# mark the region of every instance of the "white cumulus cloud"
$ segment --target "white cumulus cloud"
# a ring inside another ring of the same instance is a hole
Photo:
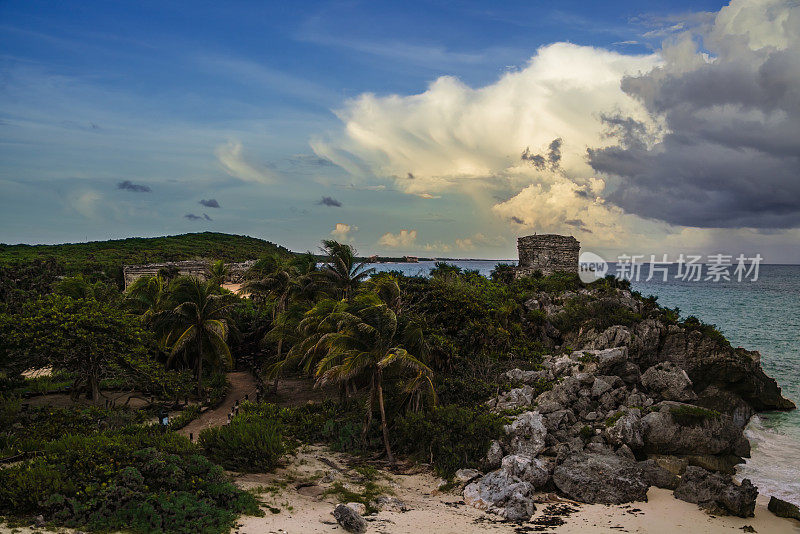
[[[358,231],[358,227],[343,223],[337,223],[334,228],[330,233],[331,235],[339,241],[344,241],[351,240],[350,233]]]
[[[394,234],[390,232],[383,234],[379,239],[378,244],[387,248],[408,248],[414,246],[417,238],[417,230],[411,230],[401,229],[398,233]]]

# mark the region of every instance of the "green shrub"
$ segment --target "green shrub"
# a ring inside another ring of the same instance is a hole
[[[701,426],[706,420],[718,418],[721,414],[717,411],[695,406],[683,405],[670,407],[670,413],[674,421],[680,425],[689,426]]]
[[[274,468],[285,451],[280,422],[275,418],[266,418],[253,414],[244,415],[240,414],[227,425],[203,430],[199,437],[199,442],[207,456],[227,469],[242,472],[266,472]]]
[[[435,408],[425,413],[413,413],[397,419],[392,434],[395,438],[397,451],[406,454],[419,461],[430,462],[439,474],[447,478],[453,475],[457,469],[467,467],[479,467],[486,455],[491,441],[502,436],[505,420],[503,416],[475,409],[451,405]]]
[[[258,503],[252,495],[237,488],[228,480],[223,470],[198,454],[198,448],[185,437],[153,427],[128,427],[87,436],[74,435],[41,444],[41,455],[31,460],[0,469],[0,514],[16,516],[42,514],[48,520],[64,526],[104,531],[123,530],[130,532],[228,532],[240,513],[260,514]]]
[[[170,418],[169,425],[170,430],[176,431],[184,427],[200,415],[200,409],[199,405],[194,404],[188,406],[176,416],[174,418]]]

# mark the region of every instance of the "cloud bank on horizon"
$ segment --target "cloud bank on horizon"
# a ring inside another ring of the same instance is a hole
[[[0,126],[0,242],[53,242],[172,234],[205,230],[254,235],[300,250],[317,250],[321,236],[352,242],[363,253],[514,258],[516,235],[547,232],[574,234],[586,249],[610,256],[620,253],[762,253],[767,260],[800,263],[800,4],[793,0],[673,0],[644,6],[632,0],[552,6],[515,0],[503,4],[463,3],[347,3],[313,0],[301,5],[251,1],[198,6],[178,19],[160,3],[134,13],[113,4],[89,0],[91,8],[76,10],[58,4],[40,14],[35,3],[1,3]]]
[[[669,34],[657,54],[630,55],[595,47],[556,43],[541,47],[524,67],[506,74],[494,83],[475,89],[450,76],[438,77],[423,93],[406,96],[363,94],[347,102],[337,113],[343,124],[342,130],[312,139],[313,151],[366,182],[377,176],[391,180],[399,190],[413,195],[442,195],[467,190],[481,206],[507,222],[511,230],[574,233],[588,242],[607,247],[718,243],[723,228],[729,241],[787,232],[796,239],[800,219],[800,53],[800,4],[791,0],[735,0],[712,17],[689,17],[690,29]],[[378,243],[388,248],[416,243],[387,232]],[[506,199],[491,195],[498,190],[509,192]]]

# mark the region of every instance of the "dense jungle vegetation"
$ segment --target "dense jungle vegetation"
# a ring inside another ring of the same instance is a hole
[[[0,244],[0,264],[6,268],[15,264],[28,264],[33,260],[55,259],[51,264],[60,266],[67,275],[80,273],[96,275],[102,273],[121,282],[121,267],[125,264],[141,264],[187,260],[198,258],[211,258],[228,262],[239,262],[269,254],[277,253],[286,255],[290,254],[287,249],[264,240],[252,237],[211,232],[203,232],[171,236],[148,238],[132,238],[93,242],[50,245]]]
[[[311,254],[293,254],[262,240],[217,234],[190,234],[180,246],[171,238],[55,246],[53,258],[35,247],[4,247],[0,282],[0,515],[22,519],[41,514],[49,523],[93,530],[127,529],[136,532],[226,532],[240,513],[261,514],[256,496],[238,489],[222,470],[264,472],[276,467],[300,443],[316,443],[393,464],[399,457],[431,464],[440,475],[450,477],[458,467],[479,467],[491,440],[499,436],[506,418],[485,408],[486,399],[515,385],[500,378],[509,368],[537,369],[543,354],[569,349],[561,345],[562,336],[583,326],[642,320],[575,293],[586,286],[573,274],[515,280],[508,266],[499,265],[489,278],[440,262],[427,278],[390,273],[374,274],[351,246],[332,241],[322,241],[323,265]],[[244,403],[228,425],[203,431],[194,444],[174,431],[226,396],[225,370],[249,370],[263,382],[264,396]],[[216,256],[209,281],[165,274],[137,280],[125,293],[104,270],[106,262],[178,259],[191,255]],[[338,388],[338,399],[278,408],[271,390],[285,377],[303,378],[319,387]],[[261,257],[250,271],[241,297],[222,288],[226,261],[244,259],[252,254]],[[539,294],[570,295],[565,311],[551,322],[540,310],[530,310],[524,303]],[[60,408],[29,405],[32,398],[58,392],[93,401]],[[108,392],[130,392],[149,402],[137,409],[109,404]],[[600,295],[626,285],[611,278],[593,283]],[[642,313],[667,317],[677,312],[660,308],[650,298]],[[165,427],[154,422],[163,410],[173,411],[172,423]],[[53,373],[31,379],[22,373],[45,367]]]

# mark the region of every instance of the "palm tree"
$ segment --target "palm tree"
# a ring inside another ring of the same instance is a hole
[[[229,273],[229,268],[225,264],[223,260],[218,260],[211,264],[209,273],[210,275],[209,280],[214,282],[216,285],[220,286],[223,284]]]
[[[161,275],[149,277],[141,277],[132,283],[126,292],[125,301],[127,308],[141,317],[143,324],[153,330],[156,337],[159,350],[166,352],[171,326],[169,319],[172,307],[166,281]]]
[[[368,380],[370,387],[365,425],[365,430],[370,426],[376,401],[380,415],[384,446],[390,464],[395,462],[390,446],[383,390],[383,385],[386,374],[392,367],[411,370],[420,376],[429,378],[432,374],[430,368],[400,345],[403,334],[400,330],[396,314],[374,294],[358,297],[348,311],[337,314],[338,331],[324,336],[326,353],[316,366],[315,372],[318,386],[331,382],[341,383],[358,379]]]
[[[272,301],[272,328],[262,341],[275,341],[277,345],[277,361],[281,362],[284,339],[296,330],[298,319],[297,307],[293,309],[293,313],[286,313],[293,299],[304,300],[312,298],[315,292],[314,275],[316,268],[316,262],[311,253],[288,257],[274,254],[261,259],[251,269],[251,274],[254,278],[246,282],[243,288],[252,298],[263,302]],[[275,381],[273,386],[276,392],[280,373],[271,373]]]
[[[166,290],[166,283],[163,277],[157,275],[152,277],[143,276],[134,281],[128,289],[126,293],[126,304],[132,311],[142,316],[148,321],[154,316],[163,311],[166,307],[168,298],[168,294]]]
[[[211,367],[216,369],[233,367],[233,359],[227,343],[229,312],[238,300],[234,295],[223,293],[213,281],[204,282],[192,277],[181,277],[174,281],[171,288],[171,299],[174,305],[170,315],[171,333],[168,342],[172,347],[168,362],[171,363],[177,355],[182,354],[189,361],[193,360],[198,383],[198,394],[202,394],[202,381],[203,363],[208,362]]]
[[[323,240],[321,250],[326,254],[326,263],[321,270],[320,275],[331,290],[333,296],[346,299],[351,295],[361,282],[367,279],[375,272],[375,268],[366,268],[367,261],[357,262],[355,248],[351,245],[343,244],[333,240]]]

